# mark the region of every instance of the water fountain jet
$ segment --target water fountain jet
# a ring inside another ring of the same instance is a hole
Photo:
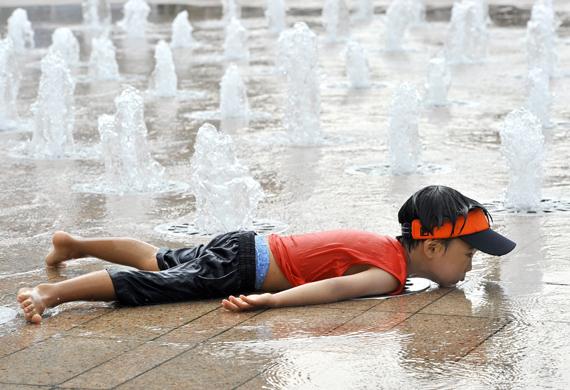
[[[66,62],[69,67],[72,68],[78,65],[79,61],[80,51],[79,43],[77,39],[69,28],[61,27],[55,30],[52,35],[52,43],[48,50],[57,52]]]
[[[370,88],[370,70],[368,60],[365,52],[361,45],[354,41],[350,41],[347,46],[345,53],[346,71],[351,88],[360,89]]]
[[[211,234],[243,229],[251,229],[257,206],[264,196],[261,186],[250,174],[248,168],[237,159],[232,139],[229,135],[221,134],[212,124],[206,123],[199,130],[197,135],[191,162],[191,181],[194,185],[193,192],[196,199],[196,217],[194,223],[197,229],[202,232]]]
[[[245,85],[240,75],[239,70],[236,64],[231,64],[227,69],[221,81],[220,96],[220,110],[222,119],[231,118],[237,118],[248,119],[250,110]]]
[[[505,196],[505,205],[518,211],[536,211],[540,208],[543,175],[544,147],[544,137],[540,120],[525,108],[513,111],[508,114],[500,131],[501,143],[501,151],[506,159],[509,170],[509,182]]]
[[[98,121],[102,152],[105,164],[105,179],[102,185],[95,192],[123,193],[154,192],[162,190],[165,186],[164,175],[164,168],[151,157],[147,139],[148,131],[144,119],[144,101],[139,91],[128,85],[115,99],[116,115],[101,115]]]
[[[552,97],[550,89],[550,79],[546,71],[540,68],[534,68],[529,72],[528,81],[528,93],[527,106],[530,112],[536,116],[540,120],[543,127],[545,128],[549,128],[553,126],[550,119],[550,113],[552,101]]]
[[[173,48],[192,48],[194,45],[194,41],[192,35],[193,29],[188,19],[188,11],[182,11],[177,15],[172,24],[171,28],[172,34],[170,46]]]
[[[21,77],[17,55],[10,37],[0,41],[0,130],[16,128],[18,119],[19,119],[17,107],[17,98],[19,90]]]
[[[277,63],[286,80],[287,95],[283,122],[290,139],[294,144],[309,145],[321,143],[323,139],[320,126],[320,99],[319,60],[317,38],[305,23],[298,22],[293,27],[281,33],[278,43],[279,53]]]
[[[27,11],[23,9],[19,8],[14,10],[7,22],[7,36],[13,41],[14,48],[17,52],[21,52],[26,49],[35,48],[34,37],[34,32],[31,24],[28,18]]]
[[[358,8],[352,20],[365,23],[371,21],[374,13],[374,5],[372,0],[358,0]]]
[[[265,15],[268,22],[269,31],[275,34],[281,33],[286,27],[286,6],[284,0],[266,0],[266,6]]]
[[[416,88],[412,84],[404,83],[397,88],[393,95],[391,105],[389,127],[389,141],[390,167],[392,174],[399,175],[413,174],[417,171],[420,160],[420,154],[421,152],[418,128],[420,103],[420,98]]]
[[[487,17],[479,3],[473,0],[463,0],[462,2],[454,3],[452,10],[452,15],[446,45],[446,58],[449,63],[475,63],[483,61],[487,56],[488,37],[487,22]]]
[[[108,0],[82,0],[82,8],[83,20],[85,24],[92,28],[98,29],[102,28],[111,24],[111,12]]]
[[[448,106],[448,101],[447,96],[451,81],[451,77],[445,57],[437,57],[429,60],[427,75],[427,81],[425,85],[426,93],[424,103],[428,106]]]
[[[119,68],[116,59],[116,49],[111,40],[105,35],[101,35],[100,37],[92,39],[92,49],[89,61],[88,75],[91,80],[116,80],[120,79]]]
[[[177,76],[171,50],[168,44],[164,40],[160,40],[156,46],[155,51],[155,58],[156,64],[150,80],[149,90],[155,95],[161,97],[173,97],[177,95]]]
[[[331,43],[347,39],[350,34],[350,20],[348,8],[344,0],[325,0],[322,12],[322,24],[326,31],[326,40]]]
[[[41,60],[41,75],[37,98],[31,109],[34,116],[35,125],[32,138],[28,146],[28,153],[34,158],[62,158],[74,152],[73,132],[75,120],[74,97],[75,83],[72,77],[71,72],[65,61],[58,53],[50,52]]]
[[[559,24],[555,17],[551,2],[538,1],[532,8],[531,18],[527,24],[526,39],[528,66],[531,71],[534,68],[541,68],[547,73],[549,77],[553,77],[557,75],[558,61],[558,55],[556,47],[557,43],[557,37],[556,30]]]
[[[124,30],[129,38],[145,38],[148,23],[147,19],[151,9],[145,0],[129,0],[123,7],[124,17],[121,21],[118,22],[119,27]]]
[[[237,18],[232,18],[225,31],[224,54],[225,59],[229,61],[242,61],[246,62],[249,61],[248,34],[247,31]]]

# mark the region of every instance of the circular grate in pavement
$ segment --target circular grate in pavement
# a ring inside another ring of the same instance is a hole
[[[355,299],[359,300],[380,299],[386,299],[398,297],[415,294],[428,291],[434,284],[431,280],[423,278],[413,277],[408,279],[407,277],[404,291],[400,294],[396,295],[387,295],[364,297]]]
[[[218,234],[201,231],[196,227],[193,221],[189,222],[165,223],[155,227],[155,231],[156,231],[164,235],[179,238],[185,238],[195,236],[212,236]],[[276,234],[284,232],[288,229],[288,225],[280,221],[264,219],[257,219],[253,221],[251,229],[260,235]]]
[[[558,200],[545,198],[540,201],[539,207],[535,210],[518,210],[512,207],[505,206],[504,201],[495,201],[484,203],[482,204],[493,214],[513,214],[523,216],[531,216],[552,214],[553,213],[570,212],[570,201],[566,200]]]
[[[392,172],[389,164],[376,163],[376,164],[355,165],[347,168],[346,172],[351,174],[360,175],[383,176],[390,176],[394,175]],[[409,174],[410,175],[423,175],[438,174],[443,173],[449,170],[449,169],[443,166],[435,164],[427,163],[418,164],[417,171]]]

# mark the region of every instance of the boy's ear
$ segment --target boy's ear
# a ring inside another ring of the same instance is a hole
[[[435,257],[442,248],[442,243],[437,240],[429,239],[427,239],[423,241],[423,249],[424,253],[427,257],[431,259],[431,258]]]

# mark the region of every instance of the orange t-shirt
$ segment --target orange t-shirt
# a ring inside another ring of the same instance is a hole
[[[320,280],[344,275],[350,266],[357,264],[365,264],[377,267],[389,273],[397,279],[401,286],[391,294],[397,294],[403,291],[407,274],[406,257],[404,248],[395,238],[362,231],[350,230],[334,230],[314,233],[286,236],[270,235],[268,240],[270,248],[275,259],[284,275],[293,286]]]

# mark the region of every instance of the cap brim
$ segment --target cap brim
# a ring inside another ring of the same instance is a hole
[[[491,255],[500,256],[504,255],[512,251],[515,247],[516,243],[496,232],[490,229],[472,234],[459,237],[473,247],[483,252]]]

